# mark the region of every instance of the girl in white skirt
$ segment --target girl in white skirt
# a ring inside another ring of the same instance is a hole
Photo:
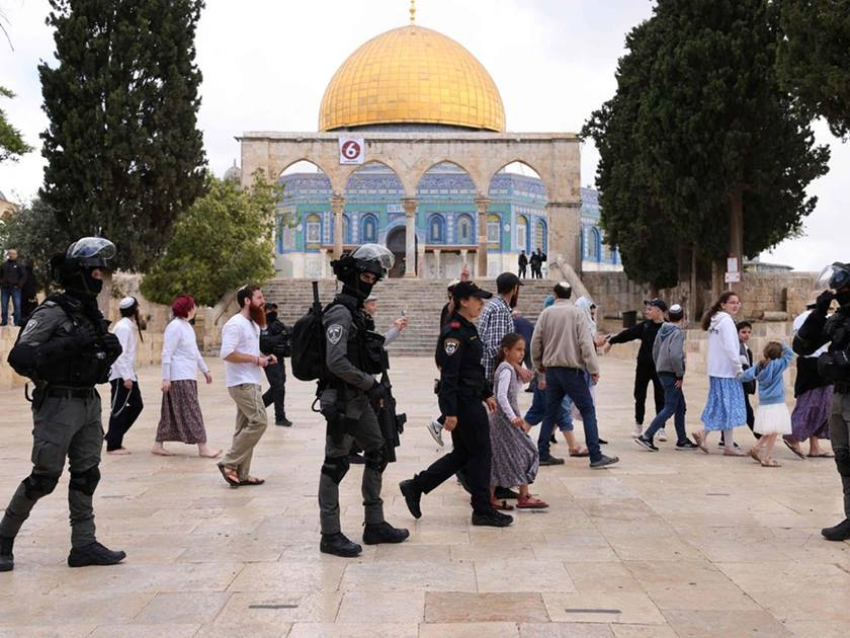
[[[772,458],[773,447],[778,436],[786,435],[792,433],[792,426],[790,413],[785,402],[785,391],[783,374],[793,360],[793,352],[787,344],[772,341],[765,346],[762,358],[757,365],[744,371],[740,378],[742,382],[758,380],[759,405],[756,412],[754,431],[762,436],[749,451],[749,455],[764,467],[780,467],[779,463]]]

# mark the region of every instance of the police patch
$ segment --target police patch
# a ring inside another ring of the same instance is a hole
[[[335,345],[339,342],[342,336],[343,330],[342,326],[339,324],[334,324],[329,326],[327,330],[327,337],[330,342]]]
[[[22,337],[26,335],[35,330],[38,325],[38,320],[34,319],[30,319],[27,323],[21,335]]]
[[[459,341],[453,338],[449,338],[444,341],[444,349],[447,355],[452,356],[457,350],[459,346]]]

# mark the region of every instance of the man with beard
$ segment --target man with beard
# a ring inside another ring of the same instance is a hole
[[[117,455],[125,455],[130,453],[123,445],[123,438],[138,418],[143,408],[143,403],[135,368],[137,347],[136,334],[142,339],[138,300],[131,296],[126,296],[119,303],[119,311],[122,317],[115,325],[113,333],[118,339],[122,348],[122,353],[113,365],[110,373],[111,395],[111,406],[108,430],[105,436],[108,454]]]
[[[19,374],[29,377],[35,384],[32,405],[34,424],[33,432],[32,473],[22,481],[5,510],[0,526],[0,573],[14,568],[13,545],[16,536],[37,501],[55,489],[67,458],[70,474],[68,489],[72,548],[67,560],[69,567],[116,564],[125,558],[125,552],[109,550],[98,542],[95,535],[93,496],[100,478],[99,466],[103,441],[101,402],[95,386],[107,382],[110,367],[122,352],[118,338],[106,331],[107,324],[97,306],[97,296],[102,288],[102,277],[108,260],[115,255],[115,246],[107,239],[87,236],[70,245],[65,253],[53,257],[50,262],[52,275],[64,288],[64,292],[49,296],[30,316],[7,360]]]
[[[275,422],[277,426],[292,427],[292,422],[287,419],[285,412],[285,395],[286,373],[283,357],[289,356],[288,347],[290,337],[287,327],[278,319],[278,305],[273,303],[265,303],[265,310],[266,326],[262,329],[260,341],[261,351],[267,355],[275,355],[278,359],[277,363],[266,366],[265,373],[270,386],[263,396],[264,407],[274,404]]]
[[[237,292],[237,302],[241,310],[229,320],[223,328],[220,355],[225,362],[226,383],[230,395],[237,406],[236,427],[231,447],[218,466],[226,482],[232,487],[261,485],[266,481],[249,475],[253,451],[267,427],[267,418],[261,390],[262,372],[265,367],[278,363],[275,355],[262,355],[260,349],[260,331],[266,325],[263,293],[258,286],[248,285]]]
[[[478,331],[484,347],[482,362],[488,384],[492,386],[495,360],[501,342],[505,335],[516,331],[512,313],[518,302],[519,287],[523,285],[517,276],[510,272],[504,272],[497,277],[497,295],[490,301],[481,313],[478,325]],[[531,380],[532,376],[529,370],[520,367],[517,372],[521,381],[526,384]]]

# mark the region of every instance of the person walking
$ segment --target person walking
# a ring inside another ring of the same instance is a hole
[[[0,303],[2,303],[2,320],[0,326],[8,326],[8,304],[11,299],[13,308],[13,325],[17,326],[21,325],[22,289],[26,280],[26,271],[23,264],[18,259],[18,251],[14,248],[8,248],[7,253],[7,258],[0,269]]]
[[[709,453],[707,440],[709,432],[722,431],[724,436],[724,456],[742,456],[743,452],[735,447],[733,437],[734,428],[746,425],[746,413],[744,391],[739,379],[743,372],[738,335],[735,322],[733,318],[741,309],[741,301],[737,294],[731,291],[723,293],[702,318],[701,327],[708,333],[708,349],[707,366],[709,377],[709,393],[701,419],[705,429],[693,435],[697,444],[704,453]]]
[[[669,418],[673,416],[677,437],[676,450],[694,450],[698,447],[688,439],[685,425],[686,403],[682,388],[686,369],[685,339],[682,324],[684,320],[684,310],[679,304],[675,304],[668,310],[668,322],[661,325],[653,347],[653,358],[658,375],[664,388],[665,396],[665,403],[645,432],[634,440],[641,446],[654,452],[658,450],[653,441],[653,437],[664,425]]]
[[[135,368],[137,348],[136,334],[143,340],[139,320],[139,303],[133,296],[126,296],[119,301],[119,309],[122,319],[117,322],[112,333],[118,338],[123,351],[113,365],[110,372],[111,398],[110,418],[105,438],[108,455],[125,455],[130,453],[123,445],[123,438],[138,418],[144,407]]]
[[[665,403],[664,388],[658,376],[652,354],[655,339],[664,320],[664,315],[668,308],[664,301],[658,298],[644,301],[645,307],[644,313],[646,320],[617,334],[610,338],[604,348],[606,354],[614,345],[637,340],[641,342],[637,357],[633,395],[635,403],[635,423],[632,438],[640,437],[643,429],[648,384],[652,382],[656,414],[662,411]],[[659,432],[659,441],[666,442],[666,432],[663,427]]]
[[[228,391],[236,406],[236,427],[230,448],[218,466],[225,481],[232,487],[262,485],[266,480],[251,476],[250,471],[253,452],[267,427],[267,417],[261,390],[262,370],[269,365],[278,363],[275,355],[262,355],[259,348],[261,330],[265,325],[264,296],[259,286],[249,285],[237,291],[237,303],[241,310],[227,321],[223,329],[220,356],[225,362],[226,383]]]
[[[26,276],[24,283],[21,289],[21,321],[25,322],[38,305],[38,283],[34,274],[32,262],[26,262],[24,265]]]
[[[595,407],[584,374],[586,369],[590,374],[592,382],[597,383],[600,377],[598,361],[595,348],[584,313],[570,302],[571,288],[567,282],[561,282],[554,287],[555,304],[542,312],[536,324],[532,342],[532,358],[535,368],[541,376],[538,384],[545,384],[546,396],[546,413],[538,440],[538,449],[542,465],[549,457],[550,435],[560,415],[563,398],[568,395],[575,404],[582,416],[585,434],[585,441],[589,451],[591,468],[602,468],[618,462],[618,458],[605,456],[600,450]]]
[[[284,356],[288,356],[290,338],[288,329],[278,318],[278,305],[273,303],[265,303],[266,326],[261,330],[260,343],[260,350],[265,355],[274,355],[278,358],[276,363],[267,365],[264,370],[270,387],[262,396],[264,407],[274,404],[275,420],[276,426],[291,427],[293,423],[286,417],[285,402],[286,374]]]
[[[528,263],[528,258],[526,254],[525,250],[522,250],[519,256],[518,261],[518,276],[522,279],[526,278],[527,274],[526,274]]]
[[[197,310],[193,297],[183,294],[174,299],[171,308],[173,318],[165,328],[161,357],[162,384],[161,415],[151,453],[161,456],[173,456],[164,446],[164,442],[173,441],[198,446],[198,455],[203,458],[216,458],[222,454],[222,449],[213,450],[208,447],[206,430],[198,396],[197,371],[201,371],[208,385],[213,382],[212,376],[198,348],[195,332],[190,322],[194,319]]]
[[[523,285],[516,275],[507,271],[499,275],[496,282],[498,295],[489,302],[481,313],[478,323],[478,331],[484,346],[484,354],[482,360],[487,381],[492,385],[495,366],[495,359],[498,353],[501,342],[505,335],[516,331],[512,313],[518,302],[519,287]],[[531,380],[532,375],[529,371],[525,370],[520,373],[520,379],[525,383]]]
[[[474,526],[506,527],[513,522],[513,518],[495,510],[490,502],[491,448],[488,414],[496,409],[496,404],[486,380],[482,363],[483,345],[473,322],[481,313],[485,300],[493,295],[468,281],[456,284],[453,294],[455,311],[450,322],[442,332],[438,341],[435,357],[441,373],[439,385],[439,402],[441,411],[445,418],[445,429],[452,434],[453,450],[412,478],[401,482],[399,486],[410,513],[417,519],[421,518],[421,496],[432,491],[460,470],[464,470],[466,487],[471,494],[472,522]]]
[[[755,432],[761,435],[754,446],[747,453],[764,467],[779,467],[779,463],[771,457],[777,436],[792,434],[791,416],[785,402],[784,373],[793,360],[794,352],[786,343],[771,341],[765,346],[762,358],[758,364],[743,372],[740,378],[742,383],[758,379],[759,404],[755,417]]]

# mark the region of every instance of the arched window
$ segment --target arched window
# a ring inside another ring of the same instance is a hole
[[[497,214],[489,214],[487,218],[487,241],[489,245],[499,246],[501,243],[501,217]]]
[[[594,227],[590,227],[587,233],[587,244],[586,255],[589,260],[598,261],[600,255],[599,251],[600,239],[599,231]]]
[[[428,228],[428,232],[429,242],[434,243],[443,243],[445,240],[445,220],[440,214],[434,214],[429,217]]]
[[[473,226],[471,217],[464,214],[459,217],[457,223],[457,243],[460,244],[468,245],[473,243]]]
[[[544,251],[542,252],[547,252],[547,230],[546,223],[542,220],[538,220],[536,230],[535,244],[533,248],[535,250],[539,247]]]
[[[517,217],[516,234],[516,250],[528,252],[528,235],[529,221],[527,217],[523,215]]]
[[[305,243],[310,247],[317,247],[321,242],[321,217],[317,214],[312,214],[307,217],[305,227]]]
[[[350,220],[348,215],[344,213],[343,218],[343,229],[342,236],[344,244],[350,244],[352,240],[351,235]]]
[[[377,220],[375,216],[370,214],[371,215],[364,215],[361,224],[361,238],[364,243],[375,243],[377,240]]]

